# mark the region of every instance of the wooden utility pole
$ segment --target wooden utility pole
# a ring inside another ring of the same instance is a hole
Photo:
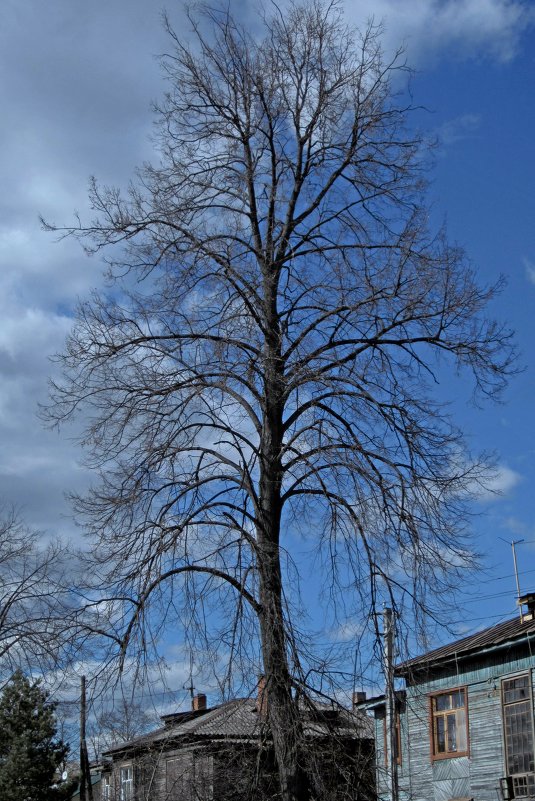
[[[389,791],[389,801],[398,801],[399,797],[398,778],[397,749],[396,714],[396,705],[394,679],[394,633],[395,627],[393,610],[385,607],[383,614],[384,628],[384,663],[385,685],[387,747],[388,751],[387,768]]]
[[[93,801],[93,796],[91,779],[87,747],[86,736],[86,676],[81,676],[80,721],[80,801]]]

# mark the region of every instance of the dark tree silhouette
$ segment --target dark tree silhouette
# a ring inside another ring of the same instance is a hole
[[[70,798],[73,788],[72,783],[61,782],[58,772],[70,750],[58,737],[55,717],[55,705],[49,701],[48,694],[40,687],[39,683],[28,680],[21,671],[17,671],[5,686],[0,699],[0,797],[5,801],[51,801]]]
[[[430,233],[422,180],[428,151],[408,126],[409,106],[392,91],[392,80],[405,72],[399,59],[384,63],[375,27],[356,33],[346,28],[338,6],[316,1],[272,13],[256,36],[224,10],[209,8],[193,19],[193,45],[184,44],[167,24],[172,48],[162,61],[169,91],[157,111],[160,162],[142,168],[127,193],[90,183],[95,221],[59,231],[79,237],[90,252],[107,248],[111,289],[82,304],[64,356],[64,380],[55,383],[51,419],[58,423],[83,412],[89,461],[101,479],[76,506],[94,538],[92,573],[114,600],[99,609],[99,626],[120,646],[124,659],[155,640],[151,623],[184,619],[189,627],[221,624],[229,652],[238,647],[241,634],[258,636],[268,696],[267,714],[284,801],[314,797],[314,781],[299,758],[304,736],[298,705],[320,668],[296,630],[300,601],[295,589],[301,566],[294,554],[298,534],[321,555],[334,601],[339,581],[362,601],[362,621],[384,591],[395,605],[411,597],[417,611],[426,608],[426,589],[443,590],[472,558],[464,539],[465,507],[489,465],[466,454],[460,430],[433,394],[439,358],[473,378],[478,395],[493,397],[501,392],[512,364],[511,333],[485,317],[485,308],[499,287],[480,288],[462,251],[449,245],[444,232]]]

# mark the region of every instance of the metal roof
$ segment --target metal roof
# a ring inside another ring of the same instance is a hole
[[[484,652],[489,649],[499,647],[503,648],[519,644],[523,640],[528,641],[535,633],[535,619],[522,619],[518,617],[484,629],[477,633],[440,647],[414,658],[407,660],[395,667],[396,674],[402,676],[413,671],[417,672],[434,664],[441,664],[461,657],[465,658],[471,655],[475,655],[479,652]]]

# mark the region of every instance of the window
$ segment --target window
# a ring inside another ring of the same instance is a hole
[[[166,760],[166,790],[170,797],[179,797],[186,796],[189,798],[193,777],[193,765],[191,752],[186,752],[183,754]]]
[[[213,757],[209,755],[196,754],[194,761],[193,796],[196,801],[211,801],[213,798]]]
[[[134,796],[133,791],[133,767],[131,766],[121,767],[120,772],[120,801],[132,801]]]
[[[438,759],[464,755],[468,755],[468,725],[466,688],[460,688],[431,696],[432,757]]]
[[[512,779],[511,783],[515,798],[531,795],[535,790],[535,777],[533,773],[535,769],[533,725],[533,707],[531,693],[531,683],[529,674],[523,674],[510,679],[502,680],[502,708],[504,732],[506,771]]]
[[[111,780],[110,776],[105,776],[103,779],[103,784],[102,797],[103,801],[111,801]]]
[[[211,801],[213,797],[213,756],[202,753],[195,753],[186,750],[184,753],[166,760],[166,790],[169,798],[178,798],[190,801]]]

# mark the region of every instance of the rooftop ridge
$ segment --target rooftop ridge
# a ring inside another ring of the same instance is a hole
[[[515,640],[527,634],[535,633],[535,619],[521,620],[518,616],[513,618],[483,629],[475,633],[438,647],[418,656],[408,659],[395,666],[396,675],[405,675],[412,667],[417,668],[421,665],[428,665],[434,662],[438,663],[448,661],[456,657],[465,656],[476,650],[492,647],[504,646],[510,641]]]

